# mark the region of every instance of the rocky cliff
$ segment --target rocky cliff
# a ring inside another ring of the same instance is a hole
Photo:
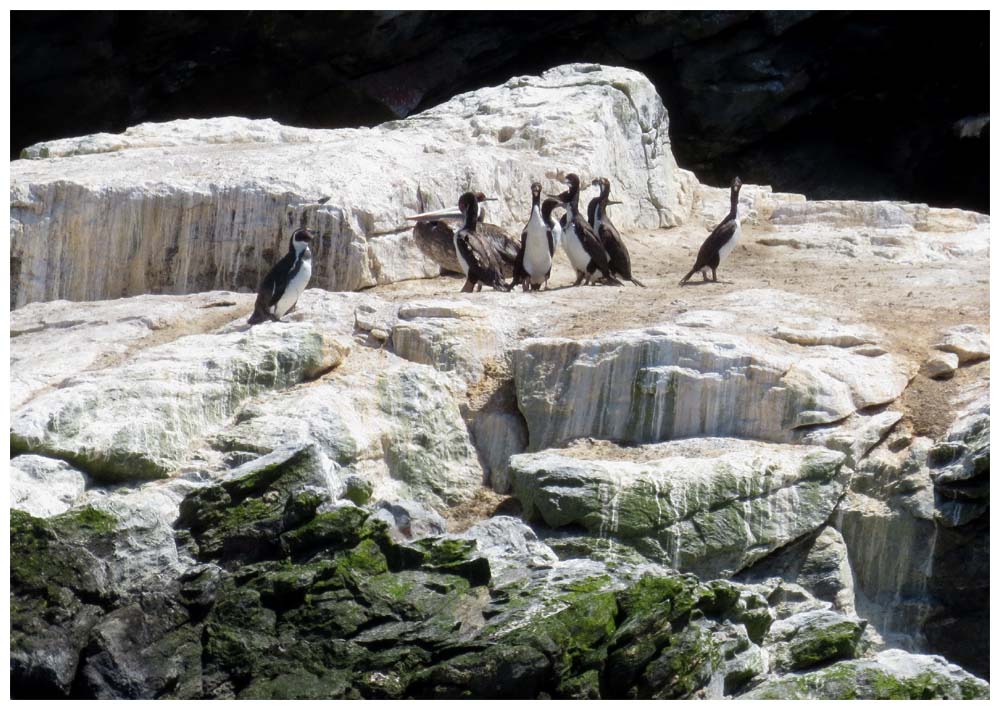
[[[720,268],[720,282],[677,286],[709,229],[728,209],[727,194],[676,168],[665,136],[666,112],[648,82],[631,71],[571,66],[466,95],[435,111],[375,130],[315,133],[235,120],[145,126],[122,136],[94,136],[38,147],[51,157],[12,163],[12,256],[22,260],[11,312],[12,693],[15,697],[310,698],[975,698],[988,696],[989,327],[988,323],[989,218],[975,213],[901,203],[815,202],[750,184],[743,189],[743,241]],[[624,204],[613,209],[645,288],[573,287],[571,266],[558,254],[550,291],[464,294],[415,248],[409,230],[384,233],[411,209],[440,206],[468,185],[500,192],[490,218],[514,231],[526,217],[529,181],[571,168],[589,176],[606,172]],[[305,221],[322,233],[313,284],[285,322],[246,327],[254,296],[245,290],[295,226]],[[185,270],[147,271],[149,254],[175,243]],[[546,118],[569,97],[581,101],[579,133]],[[378,263],[384,277],[365,282],[359,265]],[[99,259],[109,242],[124,249],[115,262]],[[452,150],[471,135],[475,154]]]

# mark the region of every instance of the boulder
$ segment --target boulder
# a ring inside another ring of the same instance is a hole
[[[825,664],[831,661],[856,658],[863,651],[859,644],[866,624],[863,620],[847,617],[833,611],[817,610],[798,614],[777,621],[771,626],[764,644],[771,653],[773,667],[778,670],[802,670]]]
[[[988,358],[990,354],[989,337],[979,326],[967,324],[953,327],[942,332],[940,342],[934,346],[939,350],[957,355],[961,364]]]
[[[11,507],[41,518],[51,517],[67,511],[83,496],[87,481],[87,476],[63,461],[34,455],[15,456],[10,463],[10,485]]]
[[[188,457],[192,444],[219,428],[244,401],[267,390],[284,388],[323,374],[341,363],[350,345],[306,323],[276,323],[225,334],[192,335],[143,350],[120,365],[82,373],[62,383],[62,387],[42,394],[12,413],[11,440],[12,450],[47,454],[73,462],[98,481],[116,481],[167,477]]]
[[[514,456],[510,462],[515,494],[524,506],[525,516],[555,527],[578,525],[595,535],[625,542],[655,561],[710,578],[734,574],[773,551],[818,528],[832,512],[846,484],[850,472],[842,467],[844,455],[817,447],[792,446],[726,439],[700,439],[621,451],[615,459],[599,458],[583,450],[569,455],[557,450]]]
[[[959,355],[953,352],[931,351],[921,367],[921,373],[927,377],[933,379],[947,379],[953,376],[960,363]]]

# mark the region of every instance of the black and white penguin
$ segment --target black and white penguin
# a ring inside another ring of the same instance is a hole
[[[618,277],[631,282],[641,287],[645,285],[632,275],[630,256],[627,248],[618,231],[607,214],[607,206],[622,203],[609,199],[610,193],[610,181],[606,178],[601,177],[594,180],[591,185],[597,186],[600,191],[599,197],[592,199],[588,206],[588,216],[591,226],[598,235],[608,255],[611,272]]]
[[[524,291],[533,290],[540,290],[543,285],[547,286],[552,267],[552,260],[555,250],[554,234],[543,218],[541,211],[541,183],[535,182],[531,184],[532,204],[529,219],[521,235],[521,243],[515,266],[515,285],[522,282]]]
[[[310,246],[315,234],[306,229],[297,229],[290,238],[288,252],[268,273],[260,284],[253,314],[248,321],[251,326],[268,320],[278,321],[295,307],[297,300],[305,289],[311,275],[312,255]]]
[[[563,247],[571,264],[577,273],[577,279],[574,285],[579,285],[585,278],[588,286],[593,279],[595,271],[600,270],[606,282],[622,285],[611,274],[607,253],[593,229],[578,213],[580,180],[576,174],[570,173],[564,178],[568,189],[559,195],[548,195],[557,199],[566,210],[565,221],[562,226],[562,239]]]
[[[701,270],[704,281],[708,281],[708,269],[711,269],[713,283],[718,281],[716,271],[720,263],[735,247],[741,235],[739,211],[739,193],[742,183],[739,177],[735,177],[731,186],[731,208],[728,214],[713,230],[700,247],[694,266],[681,281],[679,285],[684,285],[697,271]]]

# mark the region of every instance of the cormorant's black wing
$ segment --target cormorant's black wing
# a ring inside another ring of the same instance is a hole
[[[705,240],[699,250],[694,269],[697,270],[708,264],[711,257],[719,251],[735,234],[737,223],[738,222],[734,219],[728,217],[718,225]]]
[[[618,231],[610,221],[605,218],[601,220],[598,232],[601,242],[607,253],[611,270],[627,280],[631,280],[631,266],[629,253]]]

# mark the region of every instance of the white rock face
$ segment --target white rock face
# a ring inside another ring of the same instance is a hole
[[[168,476],[189,456],[191,446],[232,417],[241,402],[265,390],[289,386],[332,369],[342,361],[350,347],[343,339],[326,335],[308,323],[270,324],[226,334],[193,335],[141,351],[121,365],[79,375],[63,382],[60,388],[42,394],[12,413],[11,442],[14,450],[40,452],[78,462],[90,475],[103,480],[130,480]]]
[[[821,525],[831,513],[850,475],[842,466],[844,455],[816,447],[778,445],[727,439],[696,439],[649,447],[617,450],[615,459],[600,458],[603,451],[568,456],[554,450],[512,457],[511,468],[514,490],[529,518],[541,519],[552,528],[578,524],[596,535],[629,543],[654,560],[708,577],[729,576]]]
[[[438,274],[439,268],[418,251],[405,215],[454,204],[461,192],[474,187],[502,200],[491,205],[490,220],[512,231],[521,227],[530,209],[530,182],[538,179],[554,181],[564,172],[608,176],[618,193],[634,196],[614,214],[619,229],[672,226],[688,217],[697,184],[692,174],[678,169],[670,151],[667,113],[652,84],[640,74],[626,69],[578,64],[554,68],[539,77],[517,77],[500,86],[464,94],[423,113],[371,129],[309,130],[235,117],[137,126],[121,136],[99,135],[32,146],[25,154],[49,159],[13,161],[11,168],[12,306],[52,299],[86,300],[153,292],[183,293],[213,289],[252,289],[286,249],[290,233],[303,222],[321,234],[314,251],[313,285],[333,290],[349,290]]]
[[[921,373],[930,378],[935,379],[945,379],[951,377],[957,369],[960,363],[959,355],[953,352],[944,352],[936,350],[930,352],[927,358],[921,367]]]
[[[15,410],[37,393],[83,371],[103,367],[126,358],[130,353],[159,339],[165,341],[180,334],[198,332],[230,319],[251,306],[248,297],[226,292],[209,292],[182,297],[144,296],[109,301],[84,303],[60,302],[29,305],[11,312],[11,409]]]
[[[10,463],[10,485],[11,507],[28,513],[37,517],[50,517],[68,511],[84,493],[87,481],[86,475],[75,469],[64,461],[33,455],[22,455],[12,459]]]
[[[230,451],[268,452],[289,444],[314,444],[332,463],[332,475],[338,482],[354,475],[372,483],[373,500],[415,499],[442,510],[471,496],[482,484],[482,472],[456,402],[456,387],[447,377],[426,366],[410,363],[384,352],[353,354],[347,367],[317,383],[276,394],[268,394],[249,403],[239,413],[234,424],[217,433],[212,442],[218,449]]]
[[[989,337],[981,328],[973,325],[961,325],[947,330],[942,333],[940,342],[933,347],[957,355],[960,363],[964,364],[968,362],[988,358],[990,354]]]
[[[549,338],[529,340],[514,352],[513,363],[519,406],[528,424],[531,450],[538,450],[586,436],[632,443],[644,443],[696,436],[738,436],[778,442],[793,441],[795,428],[839,421],[866,407],[888,402],[898,397],[910,379],[911,365],[890,354],[870,357],[829,346],[807,348],[790,346],[782,341],[709,329],[667,325],[583,340]],[[576,393],[590,393],[582,401]]]

